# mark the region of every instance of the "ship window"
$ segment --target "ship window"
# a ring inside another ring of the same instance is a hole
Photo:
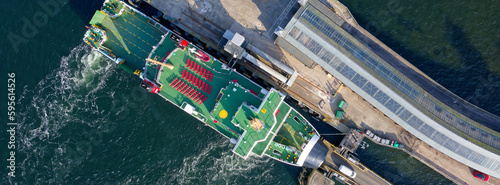
[[[298,123],[302,122],[300,120],[300,119],[296,116],[295,115],[294,120]]]
[[[281,151],[274,149],[273,152],[273,154],[280,156],[282,155]]]

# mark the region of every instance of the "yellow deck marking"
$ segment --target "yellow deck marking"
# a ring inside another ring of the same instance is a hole
[[[135,35],[136,34],[131,32],[127,29],[123,28],[123,26],[121,24],[117,24],[118,26],[132,35],[140,40],[141,40],[148,45],[152,47],[152,45],[145,41],[141,38]],[[137,26],[135,26],[136,25],[130,23],[130,24],[136,27],[137,29]],[[152,38],[158,41],[158,39],[155,39],[155,38],[151,36]],[[114,34],[115,33],[116,36],[116,33],[111,30]],[[123,38],[121,35],[119,36]]]
[[[158,31],[159,33],[163,34],[163,32],[162,32],[152,25],[136,17],[132,16],[133,17],[136,19],[137,19],[142,22],[148,25],[153,28],[156,28],[154,30]],[[130,11],[129,9],[128,11]]]

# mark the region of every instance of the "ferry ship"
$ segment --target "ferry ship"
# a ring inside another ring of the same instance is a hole
[[[160,96],[229,139],[234,144],[233,153],[245,159],[254,156],[260,157],[267,156],[290,165],[318,168],[324,160],[327,150],[315,128],[299,113],[284,101],[286,95],[273,88],[266,89],[254,82],[203,50],[161,24],[157,17],[151,17],[141,12],[133,3],[114,0],[106,0],[101,9],[96,11],[84,36],[83,41],[120,67],[129,73],[137,75],[142,81],[140,87],[147,91]]]

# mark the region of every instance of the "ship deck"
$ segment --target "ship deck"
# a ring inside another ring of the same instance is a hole
[[[106,15],[102,21],[100,26],[107,34],[107,41],[103,44],[106,48],[110,49],[113,54],[122,58],[125,59],[125,64],[129,67],[135,70],[136,69],[142,70],[145,64],[145,60],[154,45],[159,42],[163,33],[158,29],[149,24],[147,18],[140,16],[136,16],[136,13],[126,8],[122,15],[116,18],[111,18]],[[96,14],[105,14],[97,10]]]
[[[217,99],[218,94],[225,89],[234,88],[234,83],[237,82],[241,90],[237,92],[233,92],[234,96],[230,97],[230,103],[224,103],[222,107],[227,111],[229,116],[232,116],[242,102],[252,103],[258,107],[264,94],[260,93],[261,87],[247,79],[243,76],[231,70],[223,64],[211,58],[209,62],[198,61],[196,56],[188,51],[188,50],[194,46],[190,45],[184,50],[176,50],[172,49],[171,51],[157,49],[152,56],[163,60],[163,57],[167,57],[163,62],[172,64],[174,67],[173,71],[167,68],[154,66],[148,66],[147,77],[151,79],[155,79],[163,86],[159,94],[179,106],[185,102],[195,107],[197,112],[201,113],[206,119],[205,123],[211,126],[229,138],[237,138],[243,133],[242,130],[233,125],[228,118],[223,119],[217,114],[213,118],[211,112],[217,103],[221,103]],[[161,47],[171,47],[176,45],[168,38],[166,38]],[[250,92],[260,92],[255,95]],[[246,93],[242,88],[248,89]],[[188,60],[193,62],[188,64]],[[226,102],[224,98],[221,102]]]
[[[93,17],[101,17],[95,25],[107,32],[107,39],[104,45],[112,54],[125,60],[125,65],[131,68],[142,72],[144,77],[161,85],[159,95],[223,135],[237,142],[233,150],[237,155],[246,158],[252,153],[259,156],[268,155],[283,161],[295,163],[300,155],[301,145],[314,135],[313,129],[304,118],[284,102],[285,95],[273,89],[270,91],[261,87],[246,77],[205,53],[190,43],[183,49],[179,48],[170,31],[165,28],[161,28],[150,19],[127,7],[121,16],[113,19],[98,10]],[[149,55],[152,59],[173,65],[172,69],[163,66],[145,62]],[[259,119],[262,127],[258,129],[250,123],[253,118]],[[210,58],[203,59],[203,55]]]
[[[261,153],[256,153],[257,155],[261,155],[263,151],[270,141],[259,144],[259,143],[268,139],[270,140],[274,135],[270,136],[272,130],[276,130],[281,122],[281,120],[276,120],[276,112],[280,111],[277,107],[281,104],[284,97],[275,91],[271,91],[267,97],[263,102],[263,105],[259,109],[255,110],[249,107],[244,105],[239,108],[235,116],[232,121],[236,125],[237,125],[245,131],[243,135],[237,145],[235,146],[234,151],[241,156],[246,157],[254,148]],[[255,118],[259,119],[263,127],[259,130],[253,127],[252,128],[251,120]]]

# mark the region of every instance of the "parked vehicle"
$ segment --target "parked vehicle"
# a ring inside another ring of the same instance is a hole
[[[488,181],[489,177],[489,176],[481,172],[477,171],[475,171],[473,175],[475,175],[473,176],[484,181]]]
[[[350,177],[351,178],[355,178],[356,176],[356,172],[348,167],[344,165],[340,165],[339,170],[342,173]]]

